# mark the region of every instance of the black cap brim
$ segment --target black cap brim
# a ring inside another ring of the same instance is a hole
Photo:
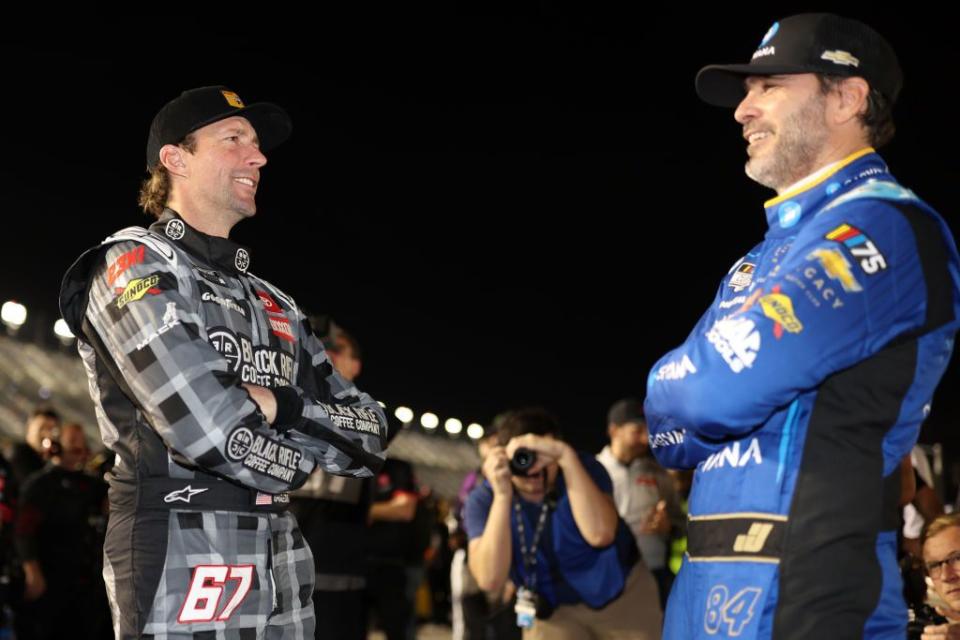
[[[701,100],[715,106],[734,108],[742,101],[746,94],[744,79],[749,76],[763,76],[796,74],[814,72],[808,69],[795,65],[733,64],[729,65],[710,65],[703,68],[698,72],[695,81],[696,91]]]

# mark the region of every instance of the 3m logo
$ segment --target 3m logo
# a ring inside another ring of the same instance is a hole
[[[748,533],[737,536],[734,543],[734,551],[745,553],[756,553],[760,551],[773,529],[773,524],[756,522],[751,525]]]

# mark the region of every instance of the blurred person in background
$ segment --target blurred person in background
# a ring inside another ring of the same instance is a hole
[[[46,407],[41,407],[34,410],[25,424],[25,441],[13,445],[8,458],[13,471],[15,480],[21,487],[28,476],[42,469],[48,458],[50,446],[55,440],[61,423],[60,415],[53,409]]]
[[[371,484],[369,480],[332,475],[317,468],[302,488],[291,493],[291,512],[295,514],[302,532],[313,552],[316,575],[313,597],[316,618],[325,622],[316,626],[316,638],[335,638],[339,640],[365,640],[367,636],[367,615],[364,598],[366,584],[365,559],[368,513],[371,501]],[[348,381],[353,382],[363,369],[360,348],[355,338],[325,316],[310,318],[335,369]]]
[[[83,428],[75,423],[62,426],[50,465],[28,477],[21,490],[15,532],[16,551],[25,577],[23,602],[17,611],[15,628],[19,639],[98,638],[110,635],[110,618],[103,581],[100,576],[103,520],[105,516],[107,486],[103,481],[83,471],[90,454]]]
[[[686,520],[672,479],[650,454],[649,437],[641,400],[627,397],[615,403],[608,412],[607,429],[610,442],[597,456],[597,460],[604,465],[613,483],[614,499],[619,514],[630,528],[635,538],[643,560],[657,581],[662,610],[665,606],[674,575],[667,565],[669,545],[672,533],[678,536],[684,535]]]

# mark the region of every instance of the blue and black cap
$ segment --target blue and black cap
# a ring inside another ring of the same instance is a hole
[[[903,74],[895,52],[887,40],[867,24],[828,13],[808,13],[787,17],[771,25],[748,64],[710,65],[700,70],[696,78],[696,91],[701,99],[716,106],[736,107],[746,94],[743,82],[746,76],[761,76],[812,73],[846,77],[862,77],[892,103],[896,101],[903,84]]]

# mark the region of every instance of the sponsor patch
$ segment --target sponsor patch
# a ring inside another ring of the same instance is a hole
[[[108,285],[113,285],[116,280],[121,274],[134,265],[142,263],[144,259],[146,246],[140,245],[118,257],[108,268],[107,273],[107,279]]]
[[[221,93],[224,97],[228,104],[236,108],[244,108],[244,104],[238,94],[234,92],[226,90],[221,90]]]
[[[136,350],[141,350],[154,340],[174,327],[181,323],[177,318],[176,313],[176,306],[174,302],[168,302],[166,306],[166,310],[162,319],[162,324],[155,330],[137,345]]]
[[[319,407],[327,413],[331,421],[339,428],[357,432],[373,434],[379,436],[381,432],[381,425],[379,417],[375,411],[361,407],[353,407],[345,405],[332,405],[325,403],[318,403]]]
[[[250,339],[223,327],[216,327],[208,333],[208,341],[226,360],[230,370],[240,375],[242,381],[270,388],[282,386],[292,385],[294,362],[293,357],[284,351],[265,347],[254,346]]]
[[[672,430],[655,434],[650,437],[650,445],[651,449],[661,448],[665,447],[681,445],[684,441],[685,431],[681,430]]]
[[[818,260],[824,272],[830,279],[839,281],[843,289],[848,292],[862,292],[862,287],[856,279],[852,271],[851,266],[841,251],[833,249],[821,249],[813,250],[807,257],[808,261]]]
[[[236,462],[245,458],[251,450],[253,442],[253,434],[251,430],[245,427],[238,427],[232,432],[228,438],[225,450],[227,457],[231,460]]]
[[[208,290],[204,290],[201,296],[201,300],[205,302],[212,302],[222,307],[233,311],[245,317],[246,317],[246,310],[235,299],[218,295],[212,291]]]
[[[689,374],[694,374],[698,371],[686,353],[681,360],[667,363],[659,368],[655,377],[656,381],[673,380],[680,380],[684,378]]]
[[[283,482],[292,482],[299,467],[300,458],[302,454],[296,449],[284,445],[260,435],[254,435],[250,450],[243,459],[242,463],[245,467]]]
[[[738,293],[749,287],[753,280],[753,276],[756,266],[752,263],[742,262],[735,270],[729,281],[728,285]]]
[[[860,230],[846,223],[845,222],[825,235],[825,239],[844,244],[859,263],[864,272],[871,276],[887,268],[887,264],[884,256],[869,238],[869,237]]]
[[[237,250],[235,257],[235,267],[241,272],[246,272],[250,264],[250,256],[246,249],[241,248]]]
[[[707,333],[706,337],[734,373],[739,373],[745,368],[751,367],[755,360],[761,344],[760,334],[752,320],[740,317],[718,320]]]
[[[765,316],[774,321],[774,337],[779,340],[782,336],[784,331],[795,334],[802,332],[803,326],[795,314],[791,298],[779,292],[779,287],[775,287],[772,293],[760,297],[759,302]]]
[[[182,489],[170,492],[165,496],[164,501],[166,503],[171,503],[179,501],[189,504],[192,497],[208,490],[207,488],[193,489],[191,485],[188,485]]]
[[[122,289],[117,289],[116,309],[122,309],[131,302],[137,301],[143,298],[148,293],[152,295],[159,294],[161,291],[157,286],[160,280],[160,276],[155,274],[146,277],[133,279]]]
[[[185,233],[185,225],[180,219],[172,219],[166,224],[164,231],[167,236],[168,237],[174,240],[178,240],[184,237]]]
[[[703,462],[700,471],[706,472],[726,466],[733,468],[743,467],[752,462],[759,465],[763,463],[759,442],[756,438],[752,438],[746,449],[741,452],[741,443],[738,441],[726,446],[722,450],[712,454]]]
[[[295,340],[290,323],[281,307],[276,302],[270,294],[259,289],[256,293],[263,303],[265,311],[267,312],[268,320],[272,333],[280,338],[289,342],[295,342]]]
[[[196,271],[201,277],[210,282],[217,285],[226,285],[226,282],[218,272],[211,270],[206,270],[195,266]]]
[[[859,59],[854,56],[849,52],[842,50],[828,50],[821,55],[821,59],[825,60],[844,66],[859,67]]]
[[[721,301],[718,306],[719,309],[728,309],[741,306],[747,301],[747,297],[744,295],[740,295],[728,300]]]

